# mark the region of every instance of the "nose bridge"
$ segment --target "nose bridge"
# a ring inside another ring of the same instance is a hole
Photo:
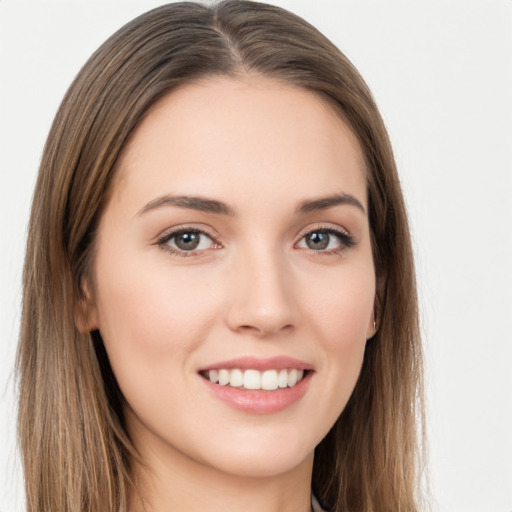
[[[251,244],[251,247],[237,255],[236,262],[232,267],[231,294],[228,317],[230,327],[235,330],[251,331],[255,334],[264,335],[275,333],[295,325],[296,316],[294,299],[292,295],[292,276],[284,254],[279,249],[270,247],[263,244]]]

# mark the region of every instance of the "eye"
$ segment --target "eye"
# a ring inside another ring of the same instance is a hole
[[[202,231],[197,229],[190,229],[186,228],[171,232],[165,235],[157,241],[157,245],[161,246],[164,250],[180,256],[190,256],[196,254],[196,252],[219,247],[219,246],[209,235]]]
[[[319,252],[333,253],[337,253],[346,248],[354,245],[354,240],[347,232],[333,228],[319,228],[309,232],[303,236],[297,245],[297,247],[311,250]]]

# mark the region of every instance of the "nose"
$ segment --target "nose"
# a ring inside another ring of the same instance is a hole
[[[296,300],[293,290],[293,278],[284,258],[263,249],[257,253],[241,256],[232,270],[230,282],[230,299],[227,314],[227,322],[231,330],[260,337],[266,337],[291,331],[297,326],[298,316]]]

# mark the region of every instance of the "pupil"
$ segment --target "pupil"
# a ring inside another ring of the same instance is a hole
[[[329,240],[329,234],[320,232],[315,232],[307,236],[307,243],[308,247],[314,250],[320,250],[324,249],[328,246]]]
[[[177,235],[176,239],[176,243],[177,247],[183,250],[191,250],[196,249],[199,244],[200,239],[200,235],[197,233],[188,232],[190,233],[184,233]]]

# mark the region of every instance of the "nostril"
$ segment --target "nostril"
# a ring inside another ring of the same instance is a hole
[[[239,332],[253,333],[262,336],[264,336],[272,334],[276,334],[280,332],[290,332],[293,328],[293,324],[287,324],[281,327],[276,328],[274,325],[266,325],[265,326],[263,322],[258,325],[241,325],[237,328]]]

